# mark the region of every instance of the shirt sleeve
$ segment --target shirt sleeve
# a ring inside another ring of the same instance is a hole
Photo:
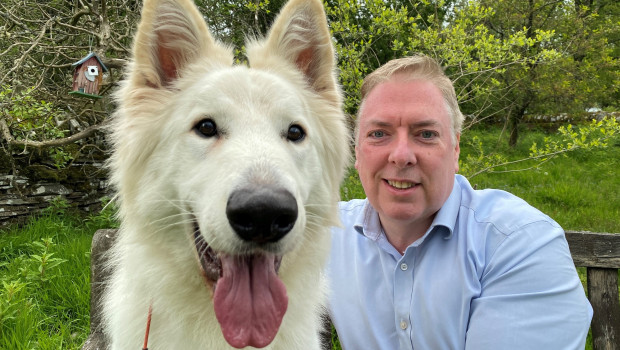
[[[494,250],[490,252],[489,260],[482,274],[480,296],[472,300],[470,318],[466,335],[466,349],[474,350],[497,349],[509,350],[526,349],[580,349],[584,349],[592,314],[592,310],[574,266],[563,231],[560,227],[549,222],[539,221],[530,224],[504,237]]]

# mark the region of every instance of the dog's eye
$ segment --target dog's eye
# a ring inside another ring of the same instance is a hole
[[[200,121],[193,128],[197,131],[196,132],[206,137],[212,137],[217,136],[218,132],[216,124],[212,119],[204,119]]]
[[[304,139],[304,138],[306,134],[304,130],[301,126],[294,124],[289,127],[286,137],[288,141],[298,142]]]

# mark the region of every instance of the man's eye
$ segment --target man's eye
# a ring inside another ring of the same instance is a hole
[[[432,137],[436,136],[435,132],[431,131],[422,131],[421,134],[422,138],[427,139],[434,138]]]
[[[375,138],[380,138],[386,135],[384,133],[383,131],[372,131],[369,135],[370,137]]]

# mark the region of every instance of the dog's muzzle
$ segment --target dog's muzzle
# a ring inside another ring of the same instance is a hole
[[[298,217],[298,208],[295,198],[290,192],[279,187],[266,185],[264,186],[245,187],[235,191],[229,196],[226,208],[226,214],[230,225],[239,237],[254,248],[251,253],[229,254],[213,250],[202,234],[197,220],[195,218],[193,237],[203,275],[208,284],[214,288],[213,300],[216,317],[221,327],[224,337],[230,345],[236,348],[251,346],[261,348],[271,343],[276,335],[288,305],[288,298],[285,285],[277,275],[283,256],[268,252],[269,248],[288,234],[294,227]]]

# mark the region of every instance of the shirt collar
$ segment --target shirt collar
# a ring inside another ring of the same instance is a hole
[[[438,212],[433,221],[429,230],[429,231],[436,227],[443,227],[447,230],[444,238],[449,239],[452,237],[459,211],[461,202],[461,192],[460,180],[465,178],[461,175],[456,175],[451,193]]]
[[[461,187],[459,181],[462,177],[461,175],[456,175],[453,187],[450,195],[438,212],[424,236],[414,244],[418,244],[425,240],[429,233],[442,228],[445,232],[444,239],[449,239],[452,237],[461,202]],[[364,208],[354,223],[354,229],[359,233],[374,241],[386,238],[380,224],[379,215],[366,198]]]
[[[381,236],[383,234],[378,214],[369,202],[368,199],[365,199],[363,210],[361,211],[360,215],[356,220],[354,226],[355,230],[359,233],[376,242]]]

